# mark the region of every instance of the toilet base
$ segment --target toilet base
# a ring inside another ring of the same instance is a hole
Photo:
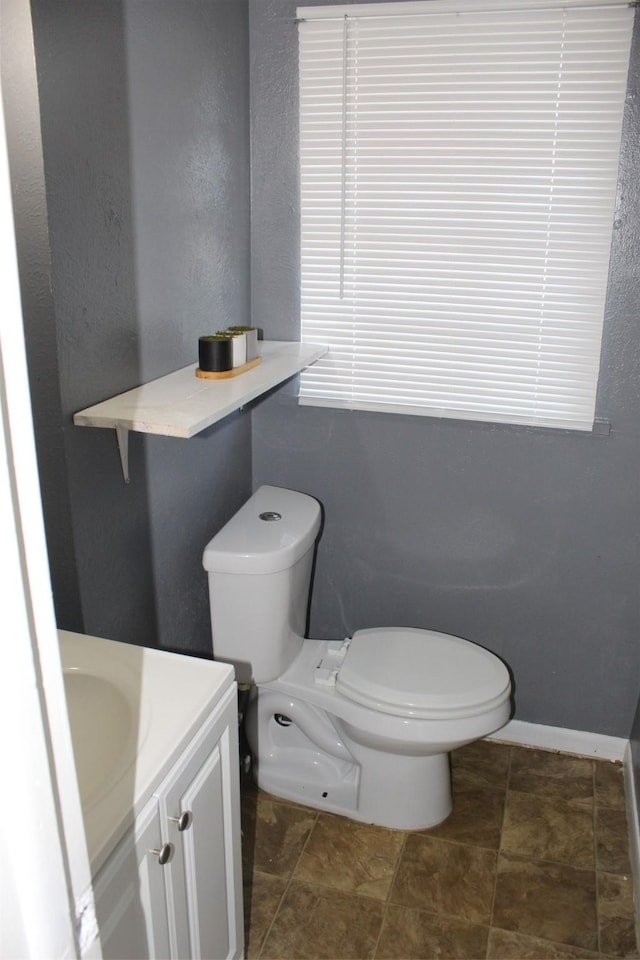
[[[264,762],[254,757],[252,768],[253,778],[257,786],[269,794],[316,808],[353,817],[357,812],[360,770],[356,764],[345,764],[341,772],[339,767],[325,762],[311,751],[294,751],[285,757],[272,758],[273,762]]]
[[[435,826],[447,818],[452,810],[451,782],[449,757],[446,753],[423,756],[409,756],[383,753],[353,743],[350,747],[361,764],[361,776],[358,808],[355,819],[403,830],[420,830]]]
[[[436,826],[448,817],[452,809],[449,761],[448,754],[420,757],[384,756],[381,764],[379,754],[364,769],[356,765],[347,770],[343,779],[321,776],[311,757],[288,758],[297,765],[295,770],[287,764],[254,761],[253,776],[257,786],[269,794],[319,809],[343,815],[355,820],[401,830],[421,830]]]
[[[436,753],[425,756],[382,752],[348,738],[324,713],[307,704],[270,691],[261,691],[247,710],[247,737],[253,753],[253,777],[258,787],[270,794],[364,822],[401,830],[420,830],[435,826],[448,817],[452,808],[450,769],[448,753]]]

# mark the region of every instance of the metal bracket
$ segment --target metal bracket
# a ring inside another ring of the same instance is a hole
[[[120,458],[124,481],[127,485],[130,481],[129,473],[128,456],[129,430],[123,427],[116,426],[116,434]]]

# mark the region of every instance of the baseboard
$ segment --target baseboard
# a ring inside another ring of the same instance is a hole
[[[638,815],[638,797],[636,792],[635,781],[632,764],[631,747],[629,743],[625,752],[624,765],[625,789],[629,835],[629,851],[633,876],[635,914],[636,922],[636,936],[638,944],[640,944],[640,825]]]
[[[626,739],[576,730],[561,728],[515,720],[513,720],[488,738],[499,741],[550,750],[620,762],[625,760],[628,743]]]

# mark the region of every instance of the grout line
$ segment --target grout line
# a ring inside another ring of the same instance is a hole
[[[597,950],[601,957],[601,930],[599,876],[598,863],[598,832],[597,828],[598,818],[597,786],[596,779],[596,769],[595,762],[592,760],[592,779],[593,801],[593,846],[596,913]]]
[[[377,937],[372,956],[374,958],[376,957],[382,933],[390,903],[390,899],[398,872],[401,861],[404,855],[409,834],[409,831],[404,831],[404,835],[403,842],[400,849],[386,899],[385,899],[383,912]]]
[[[313,833],[318,823],[322,811],[316,809],[313,824],[303,845],[291,873],[290,880],[292,879],[311,839]],[[315,809],[310,807],[304,807],[311,812]]]
[[[288,891],[291,879],[290,876],[286,884],[282,894],[274,911],[273,915],[261,942],[259,950],[256,956],[261,958],[263,949],[265,947],[277,915],[284,899]]]
[[[270,922],[262,940],[257,956],[258,958],[262,956],[262,952],[267,942],[276,919],[283,902],[289,890],[295,871],[308,844],[321,812],[316,809],[313,824],[305,842],[287,880],[285,887],[276,907]],[[304,807],[311,813],[314,808],[310,808]],[[274,802],[278,802],[278,798],[274,798]],[[287,805],[286,800],[283,805]]]
[[[499,843],[496,853],[496,864],[494,882],[494,886],[489,921],[489,933],[487,943],[486,956],[489,952],[491,937],[491,931],[494,925],[494,913],[497,890],[499,866],[502,849],[505,824],[506,820],[509,795],[511,787],[511,772],[513,753],[513,746],[511,746],[509,752],[509,758],[505,790],[504,795],[504,804]]]

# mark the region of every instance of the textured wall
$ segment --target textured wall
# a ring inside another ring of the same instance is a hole
[[[248,63],[246,0],[105,0],[33,0],[34,30],[41,106],[44,162],[49,218],[61,419],[59,437],[67,468],[71,513],[66,533],[75,550],[80,611],[64,625],[126,641],[204,652],[210,650],[206,580],[200,564],[204,543],[248,495],[251,485],[250,416],[237,414],[191,441],[130,435],[130,485],[123,484],[113,432],[74,428],[70,417],[77,410],[197,359],[197,336],[222,323],[245,322],[249,314]],[[36,328],[29,350],[36,378],[43,363]],[[40,464],[45,493],[53,482],[52,462],[45,450]]]
[[[638,532],[640,528],[640,422],[638,313],[640,212],[638,200],[638,80],[640,69],[640,37],[636,31],[623,149],[598,413],[612,421],[612,436],[601,437],[558,431],[315,408],[298,408],[292,386],[276,394],[256,409],[253,428],[254,485],[273,483],[306,491],[320,498],[327,515],[318,554],[311,625],[313,635],[341,637],[361,627],[399,623],[448,631],[478,641],[503,656],[514,672],[518,719],[628,737],[640,691]],[[255,320],[271,337],[294,338],[298,335],[297,43],[294,0],[250,0],[252,166],[252,294]]]
[[[58,619],[76,627],[81,623],[78,582],[71,526],[71,513],[67,473],[63,447],[57,354],[57,339],[50,271],[49,241],[43,166],[39,107],[32,33],[28,9],[18,0],[4,0],[2,8],[2,29],[0,33],[0,61],[13,193],[14,215],[29,366],[35,430],[39,463],[47,467],[48,481],[42,492],[52,580]]]

